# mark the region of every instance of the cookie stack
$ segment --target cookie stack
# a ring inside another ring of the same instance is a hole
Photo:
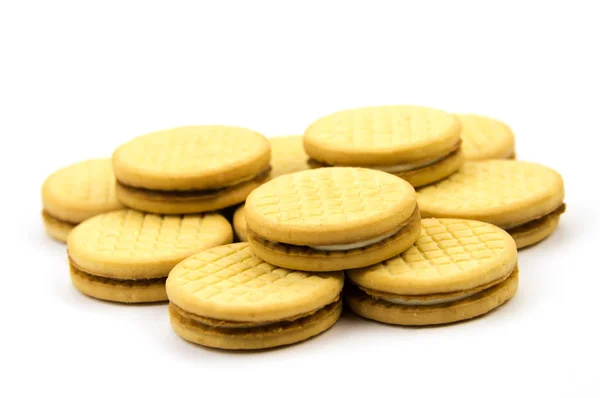
[[[349,308],[362,317],[397,325],[430,325],[456,322],[480,316],[503,304],[516,293],[519,275],[517,249],[542,241],[556,229],[560,214],[565,210],[563,181],[559,174],[544,166],[515,160],[514,135],[508,126],[493,119],[475,115],[453,115],[439,110],[412,106],[385,106],[347,110],[324,117],[311,124],[303,135],[267,139],[255,131],[229,126],[191,126],[156,132],[136,138],[115,149],[112,159],[84,162],[51,175],[43,186],[44,221],[49,235],[67,242],[72,284],[86,295],[105,300],[132,303],[169,301],[169,315],[174,331],[183,338],[201,345],[226,349],[261,349],[301,342],[330,328],[342,315],[342,297]],[[239,243],[233,243],[233,228],[223,214],[236,208],[232,225]]]

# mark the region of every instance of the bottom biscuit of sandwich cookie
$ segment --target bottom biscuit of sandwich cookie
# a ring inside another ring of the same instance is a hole
[[[505,229],[514,239],[519,249],[527,247],[540,242],[551,235],[556,229],[559,223],[560,217],[566,210],[566,204],[564,203],[550,213],[539,218],[514,227]]]
[[[71,231],[77,224],[67,221],[59,219],[61,218],[56,217],[44,210],[43,209],[42,215],[44,226],[49,236],[61,242],[66,242],[68,235]]]

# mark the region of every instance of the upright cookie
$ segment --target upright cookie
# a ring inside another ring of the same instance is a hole
[[[188,341],[215,348],[243,350],[270,348],[295,343],[312,337],[330,328],[339,318],[342,308],[340,296],[343,285],[343,272],[314,274],[283,269],[264,262],[253,254],[246,242],[213,248],[199,253],[174,266],[167,280],[167,293],[170,301],[169,312],[172,326],[177,334]]]
[[[304,150],[302,136],[298,135],[294,136],[285,136],[270,138],[269,140],[271,147],[272,155],[271,164],[272,168],[271,173],[271,178],[275,178],[282,175],[309,169],[308,156]]]
[[[462,148],[465,160],[506,159],[511,159],[515,157],[515,141],[513,132],[507,125],[497,120],[487,117],[476,115],[456,115],[460,120],[462,127],[461,138],[462,136]]]
[[[537,164],[519,161],[503,160],[487,160],[478,162],[468,162],[455,174],[443,181],[419,190],[418,195],[418,203],[423,217],[443,217],[473,219],[494,224],[508,231],[516,241],[518,249],[539,242],[552,234],[558,225],[560,215],[565,211],[564,198],[564,185],[561,175],[550,168]]]
[[[89,218],[99,214],[119,209],[123,207],[116,199],[115,190],[115,179],[110,159],[92,159],[68,166],[53,173],[45,180],[42,186],[42,200],[43,208],[42,215],[46,231],[52,237],[65,243],[68,235],[77,224]]]
[[[248,194],[269,177],[270,146],[266,138],[251,130],[236,127],[220,126],[190,126],[156,132],[136,138],[118,148],[113,155],[113,164],[117,180],[117,196],[121,202],[132,208],[143,211],[164,214],[178,214],[204,212],[222,209],[243,202]]]
[[[68,237],[68,252],[72,282],[77,289],[86,295],[104,300],[128,303],[166,301],[165,281],[168,274],[175,265],[187,257],[205,249],[232,242],[232,232],[230,224],[219,214],[190,215],[186,216],[162,216],[142,213],[132,210],[121,210],[100,215],[87,220],[76,227]]]
[[[347,276],[352,282],[345,294],[346,301],[352,310],[363,317],[386,323],[401,325],[432,325],[456,322],[482,315],[501,305],[515,295],[518,285],[517,250],[514,240],[503,230],[490,224],[469,220],[445,219],[423,219],[421,234],[415,245],[401,255],[384,262],[362,269],[348,271]]]
[[[234,214],[233,219],[233,226],[235,235],[239,241],[246,242],[247,240],[246,222],[244,213],[245,205],[241,205],[241,206],[237,208]]]
[[[402,179],[390,174],[370,169],[337,167],[303,171],[278,177],[253,191],[247,199],[244,212],[247,225],[247,235],[250,246],[257,256],[270,263],[286,268],[311,271],[330,271],[363,267],[385,260],[402,252],[412,245],[419,234],[420,217],[416,202],[416,195],[412,186]]]
[[[416,187],[426,185],[442,179],[454,173],[463,162],[460,147],[460,138],[461,126],[456,116],[438,110],[413,106],[382,106],[346,110],[321,118],[308,127],[304,136],[305,149],[315,166],[356,166],[376,169],[397,175]]]

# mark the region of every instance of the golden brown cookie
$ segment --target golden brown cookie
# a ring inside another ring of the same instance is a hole
[[[367,268],[348,271],[347,275],[353,285],[348,288],[345,296],[351,309],[361,316],[382,322],[401,325],[429,325],[455,322],[482,315],[501,305],[515,294],[518,284],[517,251],[515,242],[508,233],[491,224],[470,220],[428,218],[422,220],[422,231],[420,237],[412,247],[401,255]]]
[[[127,206],[142,211],[164,214],[179,214],[204,212],[222,209],[241,203],[252,190],[268,179],[270,170],[270,146],[266,138],[251,130],[236,127],[222,126],[188,126],[153,133],[138,137],[119,147],[113,154],[113,164],[117,180],[117,198]]]
[[[460,136],[461,126],[457,117],[438,110],[414,106],[381,106],[359,108],[342,111],[321,118],[308,127],[304,136],[304,146],[313,166],[358,166],[376,169],[394,174],[408,181],[414,186],[423,186],[440,180],[455,172],[463,162]]]
[[[42,201],[43,207],[42,216],[47,233],[52,237],[65,243],[69,232],[79,223],[95,215],[119,209],[123,207],[116,199],[115,190],[115,178],[113,173],[110,159],[92,159],[68,166],[53,173],[45,180],[42,186]]]
[[[271,164],[272,168],[270,178],[275,178],[282,175],[309,169],[308,158],[303,146],[303,139],[301,135],[297,135],[293,136],[285,136],[270,138],[269,141],[271,146],[272,154]]]
[[[73,229],[68,238],[68,252],[72,281],[75,287],[86,295],[105,300],[132,303],[162,301],[167,300],[165,289],[165,280],[172,267],[187,257],[202,250],[231,242],[232,238],[231,226],[221,215],[212,213],[200,215],[174,216],[162,216],[142,213],[132,210],[119,210],[94,217],[85,221]]]
[[[564,183],[559,173],[542,165],[520,161],[504,160],[488,160],[467,163],[456,173],[447,179],[436,184],[418,190],[418,203],[423,217],[443,217],[473,219],[488,222],[504,229],[513,234],[519,248],[525,247],[538,242],[551,234],[556,227],[559,215],[565,211],[564,198]]]
[[[343,285],[343,272],[315,274],[284,269],[264,262],[253,254],[246,242],[207,249],[183,261],[173,268],[166,283],[170,306],[169,310],[171,323],[176,333],[188,341],[215,348],[243,350],[262,349],[291,344],[310,338],[328,329],[338,320],[342,308],[340,296]]]
[[[487,117],[477,115],[463,114],[457,115],[461,123],[462,127],[461,135],[462,139],[462,148],[465,160],[506,159],[511,159],[515,157],[515,142],[514,135],[509,126],[497,120]]]
[[[235,212],[233,218],[233,225],[234,231],[236,236],[239,241],[244,242],[248,241],[246,228],[246,222],[244,212],[245,205],[240,205]]]
[[[247,234],[250,245],[255,254],[267,262],[291,269],[314,271],[328,271],[364,267],[397,255],[412,245],[419,233],[420,218],[413,187],[405,181],[393,175],[372,169],[336,167],[304,171],[277,177],[251,193],[246,202],[244,210],[247,226]]]

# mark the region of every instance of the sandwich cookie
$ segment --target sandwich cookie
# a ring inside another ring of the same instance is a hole
[[[124,208],[116,199],[115,190],[115,179],[110,159],[92,159],[74,164],[56,171],[45,180],[42,186],[42,201],[43,207],[42,216],[45,228],[49,236],[65,243],[70,232],[78,223],[99,214]]]
[[[239,241],[244,242],[248,241],[247,237],[246,226],[246,222],[244,212],[245,205],[241,205],[241,206],[237,208],[234,214],[233,219],[233,228],[236,236]]]
[[[345,301],[353,311],[363,317],[386,323],[400,325],[430,325],[450,323],[473,318],[489,312],[514,296],[518,286],[517,250],[514,241],[508,233],[493,225],[473,220],[443,219],[423,219],[421,234],[415,245],[401,255],[387,261],[363,269],[347,271],[347,276],[351,280],[345,293]]]
[[[462,149],[465,160],[506,159],[515,159],[515,141],[513,132],[507,125],[497,120],[483,116],[473,115],[456,115],[460,121],[462,126]]]
[[[560,215],[565,211],[563,179],[559,173],[547,167],[538,164],[519,161],[503,160],[487,160],[476,162],[466,162],[459,172],[447,179],[418,191],[418,203],[423,217],[453,218],[474,219],[494,224],[508,231],[516,241],[518,249],[539,242],[552,234],[558,225]]]
[[[117,179],[117,196],[121,202],[130,207],[142,211],[164,214],[178,214],[204,212],[218,210],[243,202],[251,191],[269,178],[270,146],[266,138],[251,130],[236,127],[220,126],[189,126],[151,133],[134,139],[118,148],[113,155],[113,165]]]
[[[270,178],[275,178],[282,175],[309,169],[308,158],[303,146],[303,138],[300,134],[295,136],[286,136],[270,138],[269,141],[271,146],[272,156],[271,163],[272,169]]]
[[[342,309],[340,296],[343,285],[343,272],[317,274],[287,270],[264,262],[253,254],[246,242],[212,248],[199,253],[183,261],[173,268],[167,280],[167,293],[170,301],[169,310],[171,324],[176,333],[184,339],[194,343],[216,348],[241,350],[262,349],[291,344],[310,338],[328,329],[339,319]]]
[[[286,268],[310,271],[329,271],[364,267],[395,256],[409,248],[418,237],[420,230],[420,219],[414,188],[407,182],[391,174],[375,170],[359,168],[336,167],[303,171],[278,177],[258,188],[249,195],[244,210],[247,226],[247,238],[254,253],[265,261]]]
[[[78,225],[68,237],[68,253],[72,283],[81,292],[89,296],[105,300],[128,303],[136,303],[166,301],[165,280],[170,270],[179,262],[189,256],[205,249],[232,242],[232,232],[230,224],[219,214],[212,214],[181,216],[162,216],[142,213],[132,210],[121,210],[96,216]]]
[[[304,145],[314,167],[331,166],[353,166],[377,169],[399,176],[416,187],[425,185],[442,179],[454,173],[463,162],[460,136],[461,126],[457,117],[438,110],[413,106],[382,106],[359,108],[338,112],[320,119],[309,126],[304,135]]]

